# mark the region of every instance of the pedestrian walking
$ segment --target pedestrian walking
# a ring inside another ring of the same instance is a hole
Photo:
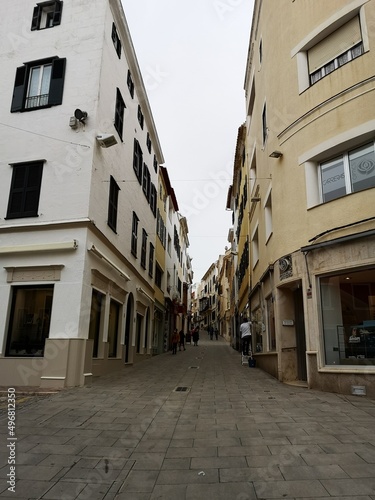
[[[179,345],[179,349],[181,352],[182,348],[184,350],[186,350],[185,345],[185,334],[182,329],[179,333],[180,338]]]
[[[215,335],[217,341],[218,339],[218,330],[219,329],[215,328]]]
[[[240,331],[242,344],[242,354],[245,356],[249,356],[250,349],[251,343],[251,323],[252,322],[248,321],[247,317],[243,317],[242,323],[240,327]]]
[[[193,336],[193,342],[194,346],[198,346],[199,336],[199,327],[197,327],[194,329]]]
[[[213,339],[214,330],[212,325],[209,325],[208,330],[209,328],[209,332],[210,340],[214,340]]]
[[[179,343],[180,337],[177,329],[175,329],[172,338],[172,354],[176,354],[177,352],[177,347]]]

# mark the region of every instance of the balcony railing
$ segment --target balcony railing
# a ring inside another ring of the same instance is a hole
[[[25,109],[30,109],[48,105],[48,100],[49,94],[42,94],[42,95],[27,97],[26,100],[25,105]]]

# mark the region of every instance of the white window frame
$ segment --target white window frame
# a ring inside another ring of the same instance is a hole
[[[327,161],[323,161],[319,163],[319,177],[320,181],[319,183],[320,195],[321,203],[325,203],[324,198],[322,176],[322,166],[335,160],[341,159],[343,163],[343,169],[345,185],[345,190],[346,192],[344,196],[346,196],[355,192],[359,192],[363,190],[353,191],[352,184],[352,178],[350,168],[350,163],[349,156],[353,151],[358,149],[365,148],[372,145],[375,153],[375,141],[371,141],[365,143],[358,147],[345,150],[344,152]],[[327,201],[328,202],[341,197],[338,197]],[[371,186],[368,187],[371,188]]]
[[[369,41],[365,17],[364,6],[368,0],[354,0],[349,4],[344,7],[318,26],[312,31],[291,50],[291,58],[296,58],[297,66],[299,93],[302,93],[311,86],[308,62],[308,52],[313,46],[348,22],[352,18],[358,14],[362,36],[363,50],[363,54],[369,50]]]
[[[52,71],[52,63],[48,63],[43,65],[33,66],[30,69],[25,105],[25,109],[31,109],[42,106],[48,105],[49,91],[51,81]],[[37,84],[37,93],[34,95],[30,95],[31,89],[31,85],[33,77],[34,72],[39,69],[40,72]],[[48,67],[49,75],[47,75],[48,80],[43,81],[44,79],[45,72]],[[47,87],[47,93],[42,93],[42,88],[43,86]]]
[[[348,130],[319,144],[319,145],[304,153],[298,158],[299,165],[303,166],[305,170],[307,209],[310,209],[323,203],[323,200],[320,185],[320,172],[319,165],[331,158],[337,157],[343,152],[355,149],[365,145],[373,140],[373,132],[375,129],[375,118],[358,126]]]

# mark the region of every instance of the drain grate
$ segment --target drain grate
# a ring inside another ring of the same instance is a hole
[[[188,370],[189,369],[199,369],[199,366],[189,366]]]
[[[177,386],[179,387],[176,387],[174,391],[177,392],[184,392],[188,391],[188,387],[181,386]]]

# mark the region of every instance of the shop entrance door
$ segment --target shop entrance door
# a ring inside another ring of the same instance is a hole
[[[306,351],[306,341],[305,328],[304,317],[303,300],[302,287],[298,287],[294,292],[295,323],[296,337],[297,361],[298,376],[298,380],[307,381]]]

